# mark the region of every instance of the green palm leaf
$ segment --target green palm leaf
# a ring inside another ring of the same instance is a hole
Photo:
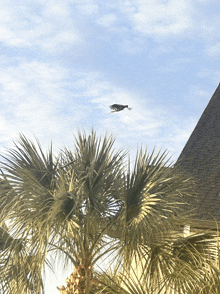
[[[8,151],[8,155],[2,157],[1,168],[2,174],[0,184],[1,225],[0,236],[0,271],[4,293],[11,293],[12,289],[17,293],[39,293],[43,288],[42,272],[47,262],[48,252],[57,258],[63,258],[65,266],[69,261],[73,266],[73,273],[77,275],[76,284],[80,283],[81,291],[95,291],[92,285],[96,278],[94,268],[98,262],[107,257],[110,265],[115,265],[115,271],[121,273],[116,279],[121,281],[115,286],[98,288],[99,293],[107,293],[113,289],[118,293],[158,293],[175,288],[178,293],[190,293],[195,287],[194,281],[200,281],[205,274],[201,267],[201,261],[209,265],[212,238],[207,235],[180,239],[179,234],[182,229],[181,224],[186,218],[186,207],[189,199],[194,196],[193,182],[180,173],[177,166],[173,166],[167,158],[167,153],[155,152],[149,153],[141,149],[138,153],[133,168],[129,158],[127,167],[124,162],[126,153],[121,151],[115,152],[113,148],[115,139],[111,136],[98,137],[93,129],[89,135],[83,132],[74,137],[75,144],[73,151],[65,148],[55,157],[52,151],[52,144],[47,153],[43,151],[39,142],[34,143],[21,134],[14,148]]]
[[[189,189],[192,189],[193,183],[178,172],[178,169],[172,166],[166,158],[167,153],[153,152],[149,155],[146,149],[143,153],[142,149],[137,155],[133,171],[129,165],[128,171],[124,176],[124,191],[123,198],[124,204],[122,207],[120,217],[121,218],[120,237],[122,243],[120,249],[121,253],[125,255],[129,265],[135,253],[137,258],[142,258],[145,251],[144,246],[150,248],[157,248],[163,244],[169,242],[173,237],[173,231],[179,229],[177,223],[181,218],[181,214],[185,214],[184,209],[189,197]]]

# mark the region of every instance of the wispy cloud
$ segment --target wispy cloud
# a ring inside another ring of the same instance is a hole
[[[53,141],[55,152],[64,145],[72,147],[73,135],[79,127],[89,132],[93,126],[98,135],[113,134],[116,138],[115,149],[126,148],[134,159],[138,146],[147,146],[151,150],[155,147],[170,150],[176,160],[179,155],[220,80],[219,60],[220,52],[220,44],[219,29],[220,25],[219,8],[219,0],[46,0],[8,0],[0,2],[0,69],[0,153],[4,152],[18,136],[20,131],[30,138],[37,137],[45,149]],[[114,103],[127,104],[133,109],[110,114],[109,105]],[[54,289],[45,288],[47,293],[54,293],[61,282],[57,278],[51,282],[47,275],[48,285]]]
[[[187,30],[192,27],[191,14],[191,6],[190,1],[182,0],[159,1],[157,0],[135,0],[131,1],[114,1],[110,4],[107,4],[107,7],[111,7],[118,14],[120,14],[120,18],[122,22],[126,22],[128,28],[130,27],[132,30],[140,33],[144,35],[156,35],[165,36],[170,35],[181,34]],[[105,22],[99,24],[107,26]]]
[[[220,42],[217,42],[217,43],[213,45],[208,47],[207,50],[208,55],[211,56],[220,56]]]
[[[32,2],[26,1],[22,1],[19,3],[9,0],[3,4],[1,8],[0,31],[0,40],[5,46],[14,47],[36,47],[39,49],[53,51],[68,49],[75,44],[82,42],[82,37],[76,27],[72,18],[69,7],[69,1],[59,1],[55,2],[51,0],[46,2],[38,1]]]
[[[117,22],[117,18],[115,14],[111,13],[107,14],[106,14],[102,16],[97,20],[97,24],[98,24],[105,27],[110,28],[114,26],[115,26],[116,22]]]
[[[63,67],[35,61],[31,62],[24,60],[19,60],[19,63],[5,67],[0,75],[1,87],[0,93],[2,98],[0,103],[1,141],[0,143],[2,148],[9,146],[13,139],[17,137],[18,133],[22,132],[32,137],[34,135],[40,139],[46,146],[51,139],[60,147],[64,144],[70,144],[72,141],[72,133],[77,131],[77,127],[84,127],[87,131],[94,127],[100,135],[107,131],[117,136],[119,145],[123,146],[125,141],[130,144],[135,146],[138,141],[144,144],[150,140],[154,140],[159,146],[162,141],[164,136],[161,132],[161,126],[165,127],[168,123],[165,112],[150,107],[150,101],[145,97],[141,98],[139,94],[120,87],[102,78],[100,73],[94,72],[80,72],[67,70]],[[110,110],[108,106],[115,103],[127,104],[134,109],[130,111],[126,109],[122,112],[109,114]]]
[[[99,12],[99,1],[95,0],[74,0],[69,2],[73,4],[71,5],[76,8],[81,14],[86,16],[90,16]]]
[[[66,78],[66,72],[62,68],[38,62],[29,62],[20,60],[19,65],[13,65],[3,68],[0,74],[1,96],[1,106],[0,117],[3,122],[3,127],[1,130],[1,145],[5,146],[20,132],[28,132],[33,134],[48,137],[49,134],[58,133],[60,129],[62,118],[60,109],[62,109],[65,98],[66,90],[64,90],[64,81]]]
[[[144,34],[157,34],[161,35],[178,34],[182,33],[189,29],[191,24],[189,12],[189,2],[184,0],[174,0],[163,3],[156,1],[137,1],[135,13],[129,16],[134,27],[134,29]]]
[[[182,121],[177,118],[173,117],[173,127],[170,133],[164,138],[163,139],[163,146],[169,146],[168,148],[170,152],[171,155],[173,155],[173,158],[176,160],[180,154],[180,153],[188,140],[196,125],[197,121],[194,117],[188,117],[187,120],[182,118]]]
[[[138,93],[116,85],[102,76],[102,72],[82,70],[67,69],[57,61],[53,63],[19,58],[13,61],[3,63],[0,76],[1,82],[1,110],[0,115],[2,138],[2,144],[6,145],[19,131],[32,133],[43,138],[49,137],[59,141],[68,142],[68,135],[82,125],[86,128],[94,126],[101,132],[108,130],[118,135],[121,142],[125,139],[135,142],[142,140],[144,144],[149,140],[156,142],[159,146],[165,139],[162,129],[169,126],[168,116],[172,115],[172,110],[158,111],[147,94],[143,97]],[[101,26],[106,30],[111,30],[114,36],[121,32],[125,32],[120,41],[121,50],[130,54],[136,54],[144,43],[143,39],[149,37],[180,35],[188,30],[192,29],[192,1],[175,0],[165,1],[152,0],[110,1],[103,3],[97,0],[53,1],[36,1],[32,4],[24,0],[13,6],[14,1],[10,0],[2,7],[2,17],[0,21],[0,39],[5,46],[13,47],[36,47],[46,52],[56,52],[68,49],[75,44],[79,44],[86,35],[81,22],[76,25],[74,16],[85,19],[90,23],[94,22],[94,27]],[[167,64],[157,68],[159,74],[166,73],[179,72],[190,61],[189,57],[177,57]],[[126,110],[121,113],[109,115],[109,105],[113,103],[127,104],[134,109],[130,112]],[[219,46],[218,42],[209,50],[214,54],[218,54]],[[190,93],[192,97],[204,97],[204,93],[196,91]],[[171,128],[169,133],[174,134],[178,132]],[[168,147],[172,145],[171,139],[168,143]],[[156,48],[161,51],[165,48]]]
[[[209,35],[218,36],[219,18],[216,16],[211,20],[205,16],[204,12],[207,2],[194,2],[191,0],[170,0],[166,1],[152,0],[140,0],[120,1],[107,0],[103,2],[99,0],[59,0],[55,1],[51,0],[45,1],[37,0],[33,2],[25,0],[17,2],[13,0],[9,0],[1,5],[0,34],[0,41],[4,45],[10,47],[29,48],[51,53],[59,53],[71,49],[75,46],[86,43],[88,35],[85,29],[86,25],[94,28],[98,25],[114,34],[115,45],[124,48],[125,53],[134,54],[140,52],[143,43],[143,39],[149,37],[158,39],[175,36],[182,36],[188,32],[200,34],[207,37]],[[218,43],[210,48],[209,54],[218,54],[219,50]],[[120,42],[115,40],[116,35],[120,40]],[[195,12],[200,8],[200,14]]]

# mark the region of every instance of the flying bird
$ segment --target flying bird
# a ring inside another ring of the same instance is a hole
[[[113,110],[109,113],[116,112],[118,112],[124,110],[122,109],[128,108],[130,110],[133,108],[129,108],[128,105],[114,104],[109,107]]]

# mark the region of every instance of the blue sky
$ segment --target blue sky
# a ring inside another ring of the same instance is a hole
[[[218,0],[56,0],[1,0],[0,5],[0,127],[0,153],[10,147],[20,132],[33,139],[35,135],[46,149],[52,140],[56,151],[66,145],[72,148],[73,134],[82,127],[89,132],[93,126],[98,135],[113,134],[116,138],[115,148],[126,148],[134,155],[139,145],[148,146],[151,151],[154,146],[163,150],[168,149],[174,160],[176,160],[220,81],[220,36],[219,32],[220,22],[220,6]],[[110,114],[109,105],[115,103],[128,104],[133,110]]]

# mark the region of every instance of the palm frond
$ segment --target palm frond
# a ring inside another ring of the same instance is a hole
[[[104,136],[103,141],[101,137],[98,139],[95,132],[92,129],[91,135],[87,136],[84,132],[82,135],[79,131],[78,137],[75,137],[75,145],[76,155],[74,156],[75,160],[75,168],[80,172],[80,177],[84,179],[84,184],[85,194],[88,198],[85,200],[88,202],[87,209],[90,205],[90,210],[105,214],[109,214],[109,216],[115,213],[119,204],[121,196],[121,176],[123,160],[125,154],[121,151],[114,153],[112,149],[115,140],[111,137]]]
[[[114,252],[114,265],[117,270],[121,270],[120,283],[112,288],[106,285],[97,290],[101,293],[111,293],[113,288],[118,293],[154,293],[175,287],[179,292],[193,290],[193,268],[196,264],[196,282],[204,275],[199,266],[201,260],[208,262],[201,254],[209,255],[211,240],[207,236],[184,239],[177,238],[180,220],[185,218],[185,207],[189,198],[193,196],[193,182],[181,174],[176,166],[172,166],[166,152],[148,153],[147,149],[138,151],[133,169],[129,160],[127,170],[123,161],[127,153],[121,151],[115,152],[113,148],[115,139],[111,136],[99,137],[93,131],[88,135],[84,132],[79,132],[75,139],[74,151],[64,148],[56,158],[53,153],[51,146],[46,154],[38,141],[34,142],[21,135],[14,148],[8,151],[8,155],[3,157],[1,164],[2,173],[0,183],[1,226],[0,233],[0,272],[5,294],[13,290],[17,293],[39,293],[43,286],[42,272],[47,260],[48,253],[55,254],[56,258],[64,257],[64,264],[71,262],[77,275],[83,275],[77,279],[85,288],[90,286],[90,277],[93,281],[94,266],[105,257],[110,261],[110,254]],[[184,279],[188,270],[190,279]]]
[[[40,182],[43,187],[49,188],[51,187],[52,181],[56,171],[56,164],[54,163],[54,159],[52,153],[52,145],[47,155],[45,155],[38,140],[36,146],[32,141],[27,139],[22,133],[19,138],[15,143],[15,149],[8,150],[9,156],[3,156],[4,161],[2,163],[3,168],[8,173],[7,178],[13,179],[17,182],[23,183],[24,179],[23,178],[23,171],[28,171],[36,180]]]
[[[177,168],[173,167],[170,163],[169,159],[166,159],[167,153],[153,152],[148,155],[147,148],[143,153],[142,149],[137,155],[134,167],[132,171],[129,164],[128,172],[124,175],[124,205],[121,211],[121,225],[120,230],[122,245],[120,250],[122,254],[126,254],[129,264],[134,256],[134,254],[141,256],[143,252],[142,246],[147,246],[150,248],[159,248],[161,244],[168,243],[173,239],[173,231],[178,229],[177,220],[179,220],[184,209],[188,199],[189,189],[191,189],[191,196],[193,193],[193,183],[180,173]]]

